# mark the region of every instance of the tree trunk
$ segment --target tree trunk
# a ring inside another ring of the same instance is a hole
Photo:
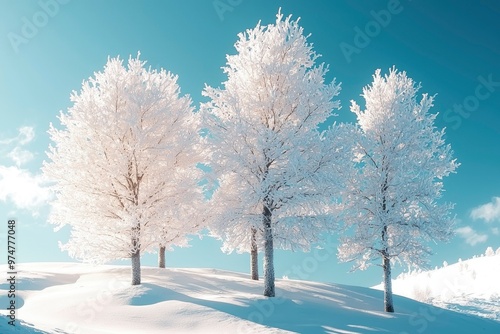
[[[384,277],[384,308],[385,312],[393,313],[394,309],[392,293],[392,289],[391,266],[388,245],[388,227],[384,224],[382,232],[382,240],[383,250],[382,252]],[[386,193],[388,188],[388,177],[385,166],[383,170],[385,173],[385,177],[382,189],[383,198],[382,199],[382,210],[385,214],[388,212],[387,207]]]
[[[131,257],[132,267],[132,285],[137,285],[141,284],[141,269],[140,258],[141,254],[140,235],[140,224],[132,228],[132,240],[131,240],[133,252]]]
[[[393,313],[394,309],[392,291],[391,268],[391,265],[390,260],[386,255],[384,255],[383,260],[384,282],[384,308],[385,312],[388,312]]]
[[[384,285],[384,308],[385,312],[394,313],[394,308],[392,294],[391,266],[389,252],[387,248],[387,226],[385,225],[382,231],[382,242],[384,247],[382,253],[383,265],[383,269],[384,275],[383,273]],[[384,198],[384,207],[385,205],[385,196]]]
[[[271,222],[272,214],[265,203],[263,213],[264,237],[264,296],[271,297],[275,297],[275,277],[274,272],[273,253],[274,249],[273,244],[273,239]]]
[[[141,284],[141,278],[140,251],[138,248],[132,255],[131,259],[132,265],[132,285],[137,285]]]
[[[165,246],[161,246],[159,247],[158,256],[158,267],[161,268],[165,268],[165,254],[166,248]]]
[[[258,251],[256,239],[257,229],[253,227],[251,229],[251,279],[254,280],[259,280],[258,267]]]

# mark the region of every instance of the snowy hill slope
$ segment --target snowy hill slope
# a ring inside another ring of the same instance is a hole
[[[117,266],[94,266],[70,263],[34,263],[19,265],[18,300],[18,317],[27,324],[15,331],[0,318],[0,333],[79,333],[83,334],[120,333],[301,333],[500,333],[500,322],[441,309],[402,297],[395,297],[396,314],[382,313],[382,292],[366,288],[290,280],[277,280],[277,298],[268,299],[262,296],[262,282],[250,281],[248,275],[210,269],[169,269],[143,268],[143,285],[133,287],[129,285],[129,268]],[[1,313],[5,314],[7,284],[1,283],[0,290]],[[5,266],[0,266],[5,273]]]
[[[500,251],[494,252],[490,247],[484,256],[462,261],[433,270],[400,275],[393,282],[393,293],[448,309],[476,315],[500,321]],[[375,287],[382,290],[382,284]]]

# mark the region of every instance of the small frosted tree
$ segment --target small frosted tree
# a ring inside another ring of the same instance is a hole
[[[351,111],[357,115],[358,128],[351,128],[351,141],[354,145],[351,164],[344,167],[351,172],[345,174],[345,186],[342,199],[344,208],[343,219],[347,227],[347,236],[343,237],[339,249],[339,258],[344,261],[356,261],[355,269],[364,269],[375,261],[381,261],[384,275],[384,306],[386,312],[394,312],[391,279],[391,262],[396,261],[418,266],[425,263],[424,259],[431,251],[426,245],[427,241],[445,241],[451,236],[453,219],[449,216],[453,205],[437,203],[443,188],[442,179],[454,171],[459,166],[453,158],[450,145],[445,144],[444,130],[437,130],[434,124],[437,114],[428,113],[433,104],[433,98],[424,93],[419,102],[416,95],[420,87],[407,77],[405,72],[398,72],[393,68],[388,75],[381,77],[380,70],[376,71],[371,85],[363,89],[363,96],[367,104],[364,111],[352,100]]]
[[[158,241],[158,268],[165,268],[165,250],[173,251],[173,246],[182,247],[187,247],[189,243],[188,235],[197,233],[204,226],[206,218],[204,216],[205,201],[200,184],[202,177],[202,171],[197,167],[200,161],[204,160],[204,151],[200,142],[199,127],[199,113],[183,114],[182,109],[175,112],[178,118],[177,127],[170,127],[171,144],[166,155],[169,160],[169,171],[165,181],[165,186],[171,190],[168,199],[168,206],[166,206],[161,219],[156,225],[155,235]]]
[[[323,188],[330,185],[317,178],[319,171],[331,164],[332,155],[323,155],[319,145],[320,135],[316,126],[326,120],[340,104],[332,99],[339,93],[340,87],[334,83],[326,84],[324,79],[327,69],[323,64],[314,66],[318,56],[313,50],[297,21],[278,13],[275,24],[263,26],[259,23],[256,27],[238,35],[239,39],[235,45],[237,55],[227,56],[227,64],[224,70],[228,77],[223,89],[205,88],[204,93],[211,100],[202,105],[204,125],[207,129],[207,139],[211,145],[211,167],[220,180],[219,197],[214,200],[217,216],[211,230],[224,239],[224,248],[250,251],[255,230],[255,245],[264,250],[264,295],[271,297],[275,295],[273,252],[274,248],[309,250],[310,246],[329,225]]]
[[[495,252],[492,247],[487,247],[486,252],[485,250],[485,254],[488,258],[490,256],[494,256],[495,254]]]
[[[174,155],[172,150],[168,152],[174,158],[172,171],[169,177],[169,186],[172,192],[168,199],[169,207],[163,214],[162,218],[158,223],[156,229],[156,237],[158,241],[158,268],[166,268],[165,256],[166,250],[173,251],[173,246],[180,247],[187,247],[189,243],[188,235],[197,233],[204,225],[205,218],[200,215],[206,214],[203,210],[205,203],[198,182],[201,176],[200,170],[186,167],[190,166],[193,167],[196,160],[201,159],[200,150],[193,151],[193,147],[187,146],[179,146],[179,151]],[[189,157],[187,161],[182,161],[181,156],[187,153]],[[196,142],[197,134],[192,132],[192,136],[186,138],[193,138],[193,142]],[[177,133],[182,134],[182,130]]]
[[[219,176],[218,181],[219,187],[214,193],[210,202],[212,208],[210,216],[212,220],[209,226],[212,237],[220,238],[223,242],[222,250],[226,253],[230,253],[235,250],[239,253],[250,252],[250,271],[252,280],[259,280],[258,261],[258,248],[262,243],[261,222],[262,224],[261,209],[259,206],[245,207],[241,206],[250,190],[246,190],[242,179],[234,173],[227,173]]]
[[[169,214],[173,209],[180,184],[194,186],[196,177],[194,146],[197,135],[197,124],[189,96],[181,96],[176,76],[164,70],[158,71],[144,68],[145,63],[138,58],[129,60],[127,68],[119,58],[109,59],[103,71],[84,81],[80,92],[73,92],[71,98],[73,104],[66,113],[61,112],[59,119],[64,129],[59,130],[51,125],[49,133],[55,145],[49,147],[48,157],[51,161],[44,163],[43,171],[55,183],[54,188],[57,195],[49,221],[59,228],[68,224],[71,228],[70,240],[62,247],[73,257],[87,261],[101,263],[117,259],[132,258],[132,285],[141,284],[140,261],[141,252],[151,250],[166,240],[159,231],[171,223]],[[183,237],[185,231],[176,227],[179,237]]]

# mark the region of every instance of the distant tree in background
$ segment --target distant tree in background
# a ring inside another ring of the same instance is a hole
[[[363,96],[367,104],[364,111],[352,100],[351,111],[357,115],[358,125],[345,132],[342,140],[353,143],[351,164],[345,164],[342,217],[347,227],[347,235],[342,238],[339,250],[339,258],[343,261],[356,261],[355,269],[364,269],[375,261],[381,261],[384,275],[384,306],[386,312],[394,312],[391,279],[391,263],[396,261],[418,266],[424,264],[424,257],[432,252],[426,245],[426,241],[446,241],[452,234],[453,220],[450,216],[451,204],[440,204],[436,201],[441,197],[443,186],[442,179],[455,171],[459,164],[453,159],[450,145],[445,144],[444,130],[437,130],[434,124],[437,114],[432,114],[428,111],[433,105],[433,98],[424,93],[419,102],[416,96],[419,88],[407,74],[392,68],[387,76],[381,77],[380,70],[376,71],[371,85],[363,89]]]
[[[261,234],[262,215],[260,207],[243,207],[242,205],[245,201],[246,196],[251,193],[252,189],[246,189],[244,181],[235,173],[227,173],[219,176],[218,187],[214,193],[210,202],[211,208],[211,216],[212,220],[209,224],[210,233],[214,237],[221,239],[223,242],[222,250],[226,253],[230,253],[235,250],[239,253],[249,252],[251,256],[250,261],[250,271],[252,280],[259,280],[258,259],[258,246],[262,244],[262,232]]]
[[[332,99],[340,92],[340,86],[334,83],[326,84],[324,79],[327,69],[323,64],[314,66],[318,56],[313,50],[297,21],[278,13],[275,24],[263,26],[259,23],[256,27],[238,35],[239,39],[235,45],[238,54],[227,57],[227,64],[223,71],[229,76],[222,89],[205,87],[204,94],[211,100],[202,105],[203,118],[211,151],[210,165],[220,182],[220,187],[214,195],[215,218],[211,228],[212,233],[224,239],[224,247],[228,250],[250,251],[255,230],[255,245],[264,250],[264,296],[275,296],[273,252],[275,247],[290,249],[298,248],[307,250],[329,226],[331,221],[327,213],[325,189],[331,185],[317,177],[322,169],[330,167],[333,155],[322,153],[318,125],[326,120],[340,104]]]
[[[170,191],[163,215],[158,222],[155,234],[158,241],[158,266],[165,269],[165,250],[173,250],[172,246],[187,247],[189,242],[188,235],[196,233],[203,228],[206,220],[205,215],[206,202],[200,184],[203,175],[202,170],[196,167],[204,158],[204,151],[200,142],[199,125],[199,114],[187,113],[181,109],[171,111],[171,117],[177,118],[168,129],[169,137],[169,147],[166,153],[170,170],[166,176],[165,185]]]
[[[126,68],[119,58],[109,59],[103,71],[83,83],[80,92],[73,92],[71,98],[73,106],[59,116],[63,129],[59,130],[51,125],[49,133],[55,145],[49,148],[48,156],[51,161],[44,163],[43,171],[55,184],[54,188],[57,195],[49,221],[60,228],[66,225],[71,226],[71,236],[69,242],[61,247],[73,257],[87,261],[101,263],[116,259],[132,258],[132,285],[141,284],[140,260],[141,252],[168,245],[183,237],[190,229],[191,221],[178,219],[183,205],[190,200],[197,201],[195,189],[199,171],[194,167],[197,161],[196,144],[198,140],[197,123],[189,96],[181,96],[176,76],[164,70],[158,71],[144,68],[145,63],[138,58],[129,60]]]
[[[165,256],[166,250],[173,251],[173,246],[182,247],[187,247],[189,243],[188,235],[196,233],[204,227],[205,218],[204,215],[205,202],[199,186],[197,183],[201,177],[199,170],[192,170],[196,162],[192,158],[197,156],[199,160],[199,150],[183,163],[178,160],[173,161],[173,167],[168,186],[172,191],[171,195],[168,200],[169,207],[164,213],[157,225],[156,237],[158,241],[158,268],[166,268]],[[193,142],[197,142],[196,133],[186,138],[193,138]],[[184,153],[189,152],[189,146],[183,147]],[[171,150],[168,154],[172,157],[176,156]],[[183,130],[179,130],[178,134],[182,134]],[[182,140],[181,142],[187,143],[188,141]]]

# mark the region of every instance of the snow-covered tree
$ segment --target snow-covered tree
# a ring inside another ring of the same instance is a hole
[[[459,165],[453,157],[450,145],[445,144],[444,130],[438,130],[434,124],[437,114],[432,114],[428,111],[433,105],[433,97],[423,94],[421,100],[417,101],[417,93],[420,87],[409,77],[393,68],[387,76],[381,76],[380,69],[376,71],[371,85],[363,89],[363,96],[366,102],[365,111],[352,100],[351,111],[357,115],[358,126],[351,129],[351,141],[354,145],[351,164],[344,167],[352,173],[345,173],[345,187],[342,199],[344,221],[347,227],[347,236],[343,237],[339,249],[339,258],[344,261],[356,261],[355,269],[364,269],[375,261],[381,261],[384,275],[384,299],[385,311],[393,312],[391,277],[391,261],[404,262],[410,265],[419,266],[425,263],[425,256],[431,252],[426,243],[430,241],[445,241],[451,236],[453,220],[450,216],[451,204],[441,204],[437,202],[443,190],[442,179],[454,171]]]
[[[200,168],[193,168],[206,158],[200,139],[199,129],[200,124],[199,113],[180,114],[180,122],[177,129],[173,127],[169,129],[172,143],[169,149],[168,154],[171,168],[167,177],[168,181],[165,185],[171,188],[172,192],[168,200],[168,207],[158,225],[156,235],[158,242],[158,268],[165,268],[165,250],[173,251],[173,246],[182,247],[187,247],[189,243],[188,235],[195,234],[205,226],[206,219],[205,215],[206,203],[200,182],[203,176]]]
[[[490,256],[494,256],[495,254],[495,252],[492,247],[487,247],[486,252],[485,250],[485,255],[489,257]]]
[[[172,251],[174,246],[181,247],[185,247],[189,246],[189,240],[188,235],[197,233],[204,225],[203,211],[204,203],[203,196],[198,185],[193,182],[200,179],[200,170],[195,171],[185,168],[189,166],[194,167],[191,163],[184,165],[177,160],[173,165],[172,179],[168,182],[172,190],[172,194],[169,199],[169,207],[164,213],[163,217],[158,223],[155,231],[158,244],[158,268],[166,268],[165,256],[166,250]]]
[[[334,83],[326,84],[324,79],[327,69],[323,64],[316,66],[317,55],[313,50],[297,21],[286,18],[279,12],[275,24],[264,26],[259,23],[256,27],[238,35],[239,39],[235,45],[237,54],[228,56],[224,72],[229,76],[222,89],[206,87],[203,94],[211,99],[202,106],[204,126],[207,130],[207,139],[211,144],[211,167],[220,180],[220,187],[214,195],[214,204],[217,208],[215,221],[211,228],[213,234],[218,235],[224,239],[224,247],[229,250],[238,250],[247,252],[251,250],[253,230],[258,247],[264,250],[264,296],[275,296],[273,253],[274,248],[307,250],[330,223],[326,210],[324,188],[330,186],[318,178],[319,171],[331,165],[331,155],[324,155],[319,145],[320,137],[317,126],[331,116],[334,109],[339,107],[339,102],[332,99],[340,92],[340,86]]]
[[[132,258],[132,285],[141,284],[140,259],[141,253],[184,237],[186,231],[190,232],[190,221],[183,221],[181,226],[177,217],[182,216],[182,207],[196,192],[186,188],[195,187],[199,171],[195,167],[198,122],[189,96],[181,96],[176,76],[164,70],[145,69],[145,63],[138,58],[129,60],[126,67],[119,58],[109,59],[103,71],[95,73],[93,77],[83,83],[80,92],[73,92],[71,98],[73,104],[66,113],[61,112],[59,118],[63,129],[57,129],[51,124],[49,133],[55,145],[49,147],[48,156],[51,161],[44,163],[43,172],[55,183],[54,187],[57,195],[49,221],[60,228],[68,224],[71,228],[70,241],[61,247],[75,258],[98,263],[102,263],[116,259]],[[178,197],[179,192],[190,195]]]
[[[250,271],[252,280],[259,280],[258,261],[258,249],[262,242],[261,224],[262,224],[261,212],[259,207],[250,207],[246,208],[242,206],[246,196],[252,190],[245,190],[244,180],[239,177],[236,173],[219,174],[218,188],[215,192],[210,202],[211,206],[210,215],[212,222],[209,224],[212,236],[223,240],[222,250],[228,254],[235,250],[239,253],[250,252]]]

